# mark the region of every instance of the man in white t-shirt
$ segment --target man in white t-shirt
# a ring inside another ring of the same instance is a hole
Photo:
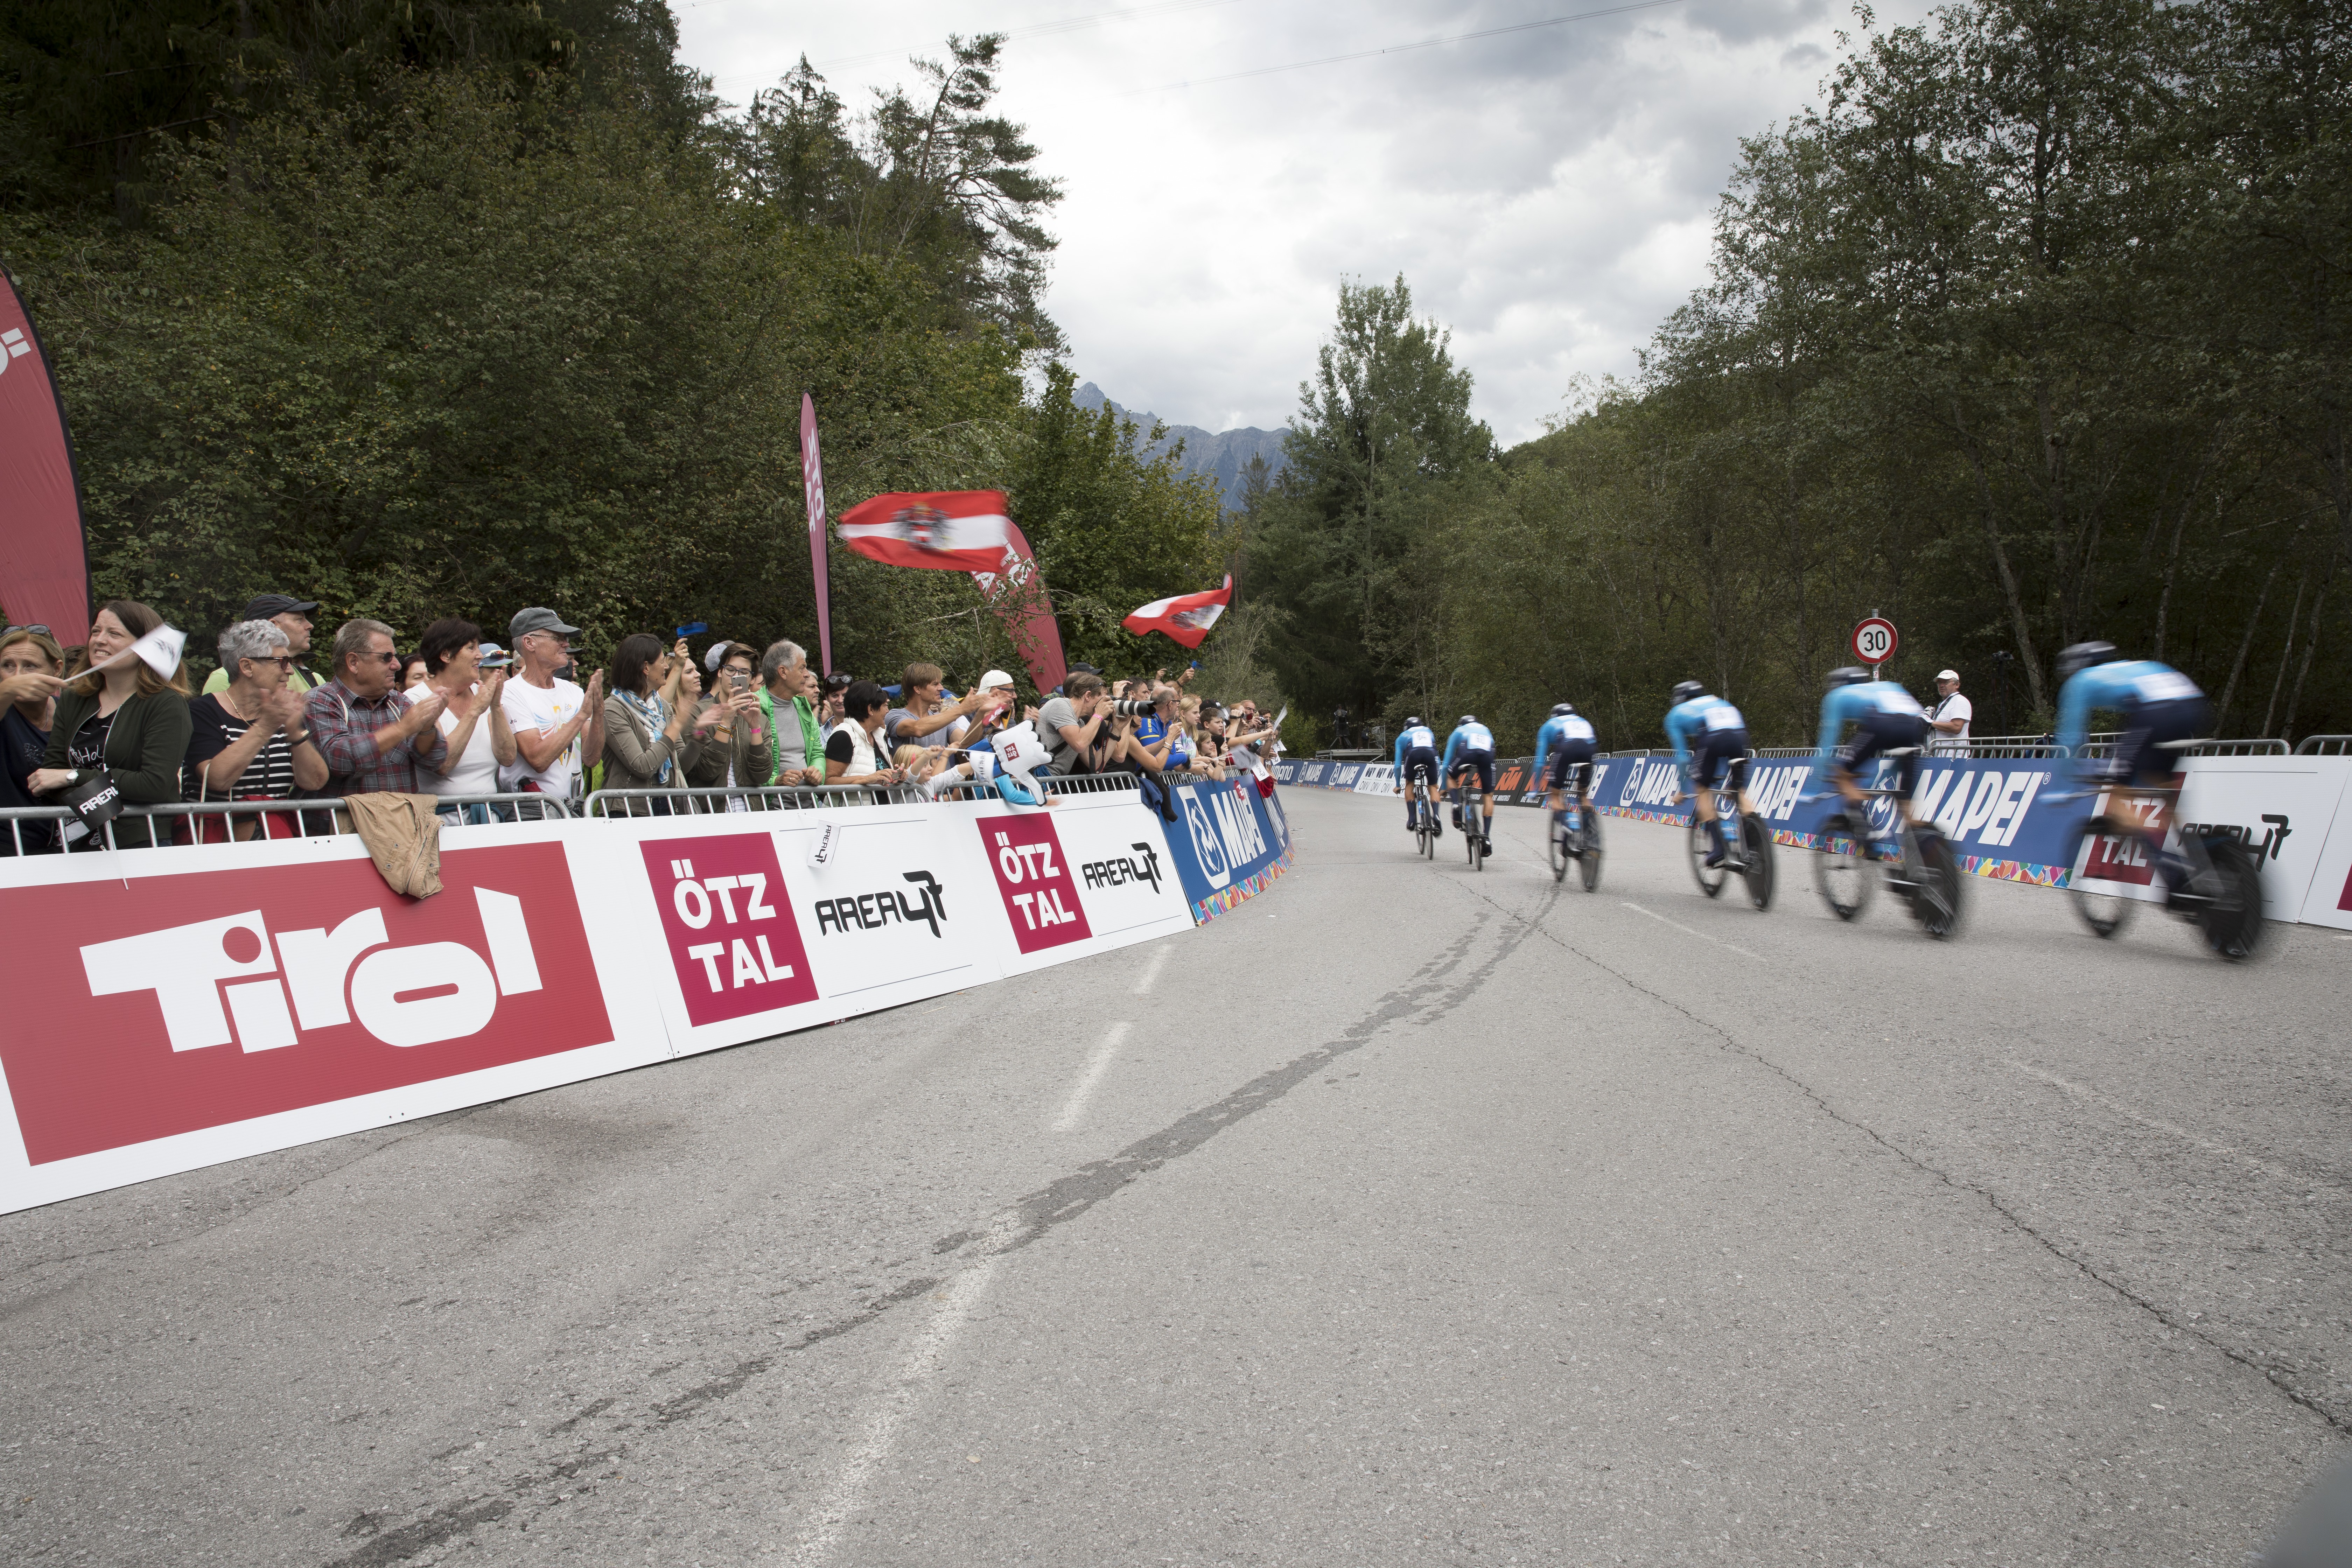
[[[514,788],[571,799],[581,776],[583,757],[592,762],[601,756],[603,739],[602,672],[592,673],[585,689],[553,673],[570,660],[570,639],[579,628],[564,624],[550,608],[530,607],[517,614],[510,622],[510,644],[520,674],[504,686],[500,702],[520,755],[513,773]]]
[[[1937,700],[1929,715],[1931,727],[1930,751],[1937,755],[1967,756],[1971,752],[1969,740],[1973,714],[1971,701],[1959,692],[1959,678],[1956,670],[1946,668],[1936,679]]]

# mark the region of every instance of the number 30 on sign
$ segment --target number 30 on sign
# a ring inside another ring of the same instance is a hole
[[[1892,658],[1900,642],[1896,630],[1892,622],[1874,616],[1864,620],[1854,628],[1851,646],[1858,662],[1872,665],[1883,664]]]

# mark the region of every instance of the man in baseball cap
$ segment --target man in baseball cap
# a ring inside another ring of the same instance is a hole
[[[320,606],[318,601],[304,601],[284,594],[268,593],[257,595],[247,603],[240,620],[268,620],[284,631],[288,638],[287,653],[299,662],[310,650],[312,624],[310,615]],[[230,671],[224,668],[215,669],[206,679],[203,691],[207,694],[226,691]],[[299,665],[289,672],[288,688],[297,692],[308,692],[314,683]]]
[[[1937,700],[1930,713],[1932,752],[1937,755],[1964,756],[1970,754],[1969,740],[1973,714],[1971,701],[1959,692],[1960,678],[1956,670],[1945,668],[1936,678]]]

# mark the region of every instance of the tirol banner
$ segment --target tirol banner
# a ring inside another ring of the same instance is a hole
[[[831,675],[830,611],[826,507],[817,423],[812,395],[803,393],[800,427],[805,510],[808,524],[819,644],[820,674]]]
[[[79,644],[90,616],[85,538],[70,443],[48,360],[12,278],[0,269],[0,605],[11,624],[50,626],[61,644]]]
[[[1261,796],[1249,780],[1237,779],[1222,783],[1177,784],[1169,790],[1179,821],[1167,828],[1167,841],[1194,919],[1204,923],[1265,889],[1294,862],[1289,833],[1278,795]]]

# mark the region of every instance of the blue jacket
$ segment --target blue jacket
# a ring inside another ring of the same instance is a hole
[[[2068,680],[2061,691],[2056,738],[2058,744],[2074,750],[2083,744],[2091,710],[2103,708],[2122,711],[2127,716],[2143,704],[2202,697],[2203,693],[2191,679],[2170,667],[2154,660],[2118,661],[2086,668]]]
[[[1442,760],[1442,765],[1449,770],[1454,765],[1459,755],[1465,752],[1482,751],[1491,754],[1494,749],[1493,735],[1486,726],[1474,722],[1457,727],[1450,735]]]
[[[1538,731],[1533,777],[1539,782],[1545,775],[1546,763],[1551,746],[1560,742],[1575,742],[1597,744],[1597,732],[1590,721],[1580,714],[1550,718]]]
[[[1400,733],[1394,752],[1394,763],[1401,770],[1404,764],[1407,755],[1412,750],[1423,748],[1435,750],[1435,733],[1425,724],[1407,728]]]
[[[1702,694],[1669,710],[1664,720],[1664,731],[1674,748],[1677,765],[1686,772],[1690,763],[1692,744],[1710,732],[1746,728],[1743,715],[1730,704],[1710,695]]]
[[[1822,721],[1808,789],[1817,789],[1827,778],[1845,726],[1872,713],[1887,712],[1925,719],[1922,707],[1899,683],[1883,680],[1832,688],[1825,696],[1822,707]]]

